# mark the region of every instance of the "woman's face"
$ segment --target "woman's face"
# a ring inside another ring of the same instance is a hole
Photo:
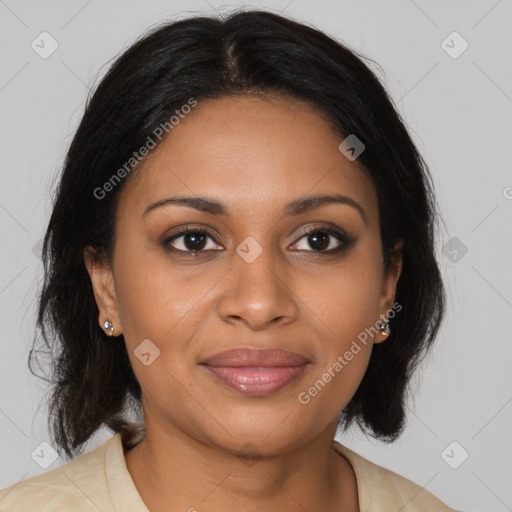
[[[122,190],[116,214],[116,237],[113,267],[89,268],[100,312],[100,326],[107,318],[114,322],[115,334],[123,334],[134,371],[141,385],[146,423],[163,430],[177,429],[209,445],[237,452],[249,439],[263,453],[277,453],[301,445],[334,427],[338,415],[354,394],[366,370],[373,344],[386,339],[374,329],[379,317],[392,307],[400,269],[384,276],[376,192],[370,180],[337,148],[342,141],[310,106],[288,98],[232,97],[201,101],[175,127]],[[228,368],[204,366],[213,354],[242,347],[283,349],[300,355],[308,364],[284,368],[270,362],[265,369]],[[206,198],[220,204],[205,211],[171,201],[152,208],[154,204],[175,197]],[[323,195],[338,195],[347,198],[344,202],[308,202],[309,208],[289,207],[300,200]],[[193,233],[173,236],[186,225]],[[373,327],[364,344],[362,333]],[[231,387],[218,377],[223,375],[232,382]],[[308,228],[319,229],[311,234],[305,232]],[[257,384],[258,378],[271,384]]]

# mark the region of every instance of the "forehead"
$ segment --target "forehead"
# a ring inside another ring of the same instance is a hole
[[[357,161],[350,161],[337,149],[343,138],[335,132],[324,116],[307,103],[286,97],[227,97],[220,99],[198,101],[197,106],[181,118],[168,135],[138,169],[121,194],[119,209],[141,214],[149,204],[167,196],[183,195],[215,197],[236,214],[250,209],[253,213],[274,211],[294,199],[310,195],[339,193],[348,196],[364,206],[369,218],[377,215],[376,195],[372,183],[362,170]]]

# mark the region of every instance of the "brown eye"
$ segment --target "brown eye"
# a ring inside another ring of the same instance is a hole
[[[189,253],[205,252],[211,250],[220,250],[215,248],[215,243],[209,243],[209,241],[216,242],[211,235],[205,231],[197,229],[186,228],[166,239],[163,243],[165,247],[171,246],[171,250],[178,252]]]
[[[343,252],[355,243],[355,239],[349,236],[345,233],[329,227],[315,227],[307,229],[299,240],[291,247],[296,250],[328,255]],[[222,246],[216,244],[214,236],[207,231],[195,228],[184,228],[166,239],[163,243],[164,247],[174,252],[182,255],[197,256],[202,253],[207,253],[211,251],[223,250]]]
[[[322,227],[314,227],[308,229],[299,240],[295,243],[293,247],[299,250],[329,254],[341,252],[347,249],[354,244],[355,240],[343,232],[332,228]],[[300,245],[302,240],[304,240],[302,248]],[[312,250],[307,249],[308,245]]]

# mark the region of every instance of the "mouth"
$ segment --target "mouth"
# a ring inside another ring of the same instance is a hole
[[[200,363],[217,381],[238,392],[250,396],[265,396],[276,392],[287,386],[301,375],[310,363],[308,359],[294,352],[280,349],[265,349],[239,348],[215,354]]]

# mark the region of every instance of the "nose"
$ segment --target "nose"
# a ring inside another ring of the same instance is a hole
[[[299,310],[296,297],[289,275],[272,260],[270,251],[265,250],[250,264],[238,255],[234,256],[233,269],[226,278],[224,291],[218,305],[219,314],[224,321],[234,324],[242,323],[252,330],[263,330],[278,324],[285,324],[293,322],[296,318]]]

